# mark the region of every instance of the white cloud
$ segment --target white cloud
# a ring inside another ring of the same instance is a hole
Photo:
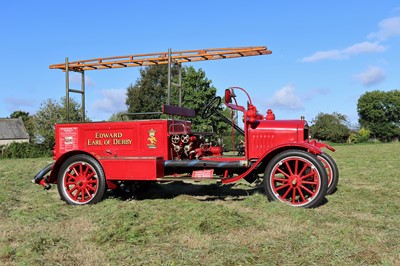
[[[104,89],[100,91],[101,98],[94,101],[92,108],[97,120],[98,119],[108,119],[113,114],[126,110],[126,106],[125,102],[126,98],[126,89]]]
[[[343,50],[343,54],[347,56],[351,56],[360,54],[365,53],[383,52],[384,51],[386,50],[386,47],[378,44],[376,43],[366,42],[362,42],[351,46]]]
[[[385,19],[378,23],[379,30],[368,35],[368,38],[373,39],[375,39],[379,41],[384,41],[392,37],[399,36],[400,36],[400,17],[394,17],[386,19]]]
[[[394,17],[382,20],[378,25],[379,30],[368,35],[368,39],[375,41],[367,41],[361,42],[340,50],[339,49],[335,49],[323,51],[318,51],[311,55],[300,59],[300,62],[315,62],[323,60],[344,60],[356,55],[368,53],[373,53],[386,51],[387,47],[380,44],[381,42],[386,40],[392,37],[400,36],[400,16],[396,16],[398,17]]]
[[[303,109],[303,103],[299,97],[295,94],[295,87],[292,85],[287,85],[283,87],[280,90],[276,91],[268,105],[279,108],[281,107],[286,108],[293,110]]]
[[[69,79],[71,83],[77,84],[81,85],[81,81],[82,77],[81,74],[75,73],[77,72],[73,72],[69,75]],[[85,74],[85,85],[88,86],[96,86],[95,82],[92,80]]]
[[[334,49],[336,50],[320,51],[316,52],[310,56],[302,58],[300,61],[303,62],[315,62],[323,60],[341,60],[348,59],[355,55],[366,53],[382,52],[386,50],[386,47],[378,44],[379,43],[365,42],[361,42],[340,50]]]
[[[355,79],[359,81],[362,85],[366,86],[370,86],[378,83],[383,81],[386,77],[386,75],[385,70],[379,67],[370,66],[367,70],[361,73],[355,75]]]
[[[316,52],[310,56],[302,58],[300,61],[303,62],[314,62],[327,59],[335,59],[337,60],[344,59],[343,56],[339,50],[332,50],[328,51],[320,51]]]

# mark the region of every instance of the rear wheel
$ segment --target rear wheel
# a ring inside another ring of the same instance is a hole
[[[268,164],[264,173],[264,186],[266,194],[269,200],[278,200],[292,206],[308,208],[312,208],[320,205],[324,199],[327,189],[327,174],[320,160],[314,155],[304,151],[298,150],[288,150],[280,153],[273,158]]]
[[[333,194],[336,190],[339,178],[339,171],[337,165],[331,156],[324,152],[316,157],[318,157],[318,158],[323,164],[326,170],[328,177],[328,184],[327,195]]]
[[[90,156],[82,154],[74,155],[69,158],[62,164],[58,177],[58,190],[61,198],[71,205],[76,205],[93,204],[99,202],[104,196],[106,189],[105,175],[103,169],[96,159]]]

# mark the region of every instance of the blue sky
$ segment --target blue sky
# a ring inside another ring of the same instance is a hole
[[[327,113],[339,112],[346,115],[354,125],[357,121],[356,100],[367,91],[400,89],[400,1],[341,1],[207,1],[19,1],[0,2],[0,58],[0,117],[8,117],[12,111],[21,110],[34,114],[45,100],[49,98],[58,100],[65,95],[65,75],[61,70],[49,70],[49,65],[64,62],[66,56],[70,61],[83,59],[143,53],[184,50],[223,47],[266,46],[273,51],[271,55],[205,62],[193,63],[194,68],[202,68],[221,96],[229,86],[239,86],[248,90],[259,111],[263,114],[269,108],[273,109],[278,119],[298,118],[303,115],[310,121],[320,112]],[[139,68],[92,71],[86,71],[86,99],[88,116],[95,120],[108,119],[112,114],[125,109],[126,88],[139,77]],[[79,76],[71,74],[71,88],[80,89]]]

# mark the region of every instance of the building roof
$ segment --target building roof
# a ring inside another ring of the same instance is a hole
[[[14,119],[4,118],[0,118],[0,140],[4,140],[23,139],[29,139],[29,134],[28,134],[23,122],[21,118]]]

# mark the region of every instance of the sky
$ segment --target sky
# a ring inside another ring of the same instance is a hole
[[[267,109],[272,109],[277,119],[297,119],[304,115],[309,122],[320,113],[338,112],[347,116],[350,124],[357,125],[357,102],[360,96],[366,92],[375,90],[388,91],[400,88],[400,2],[387,0],[377,1],[354,0],[315,1],[283,1],[216,1],[158,1],[154,0],[144,1],[74,1],[19,1],[0,1],[0,117],[7,117],[14,111],[21,110],[34,114],[47,99],[60,100],[65,94],[65,74],[60,70],[49,69],[49,65],[64,62],[66,57],[71,61],[102,57],[160,52],[165,52],[170,48],[174,51],[211,48],[255,46],[266,46],[273,51],[271,55],[192,63],[193,68],[204,70],[207,77],[217,89],[217,94],[221,96],[226,88],[236,85],[247,90],[260,113],[265,114]],[[114,113],[125,110],[126,89],[139,78],[139,67],[121,69],[86,71],[86,102],[87,114],[93,121],[106,120]],[[74,89],[80,89],[80,74],[70,73],[70,86]]]

